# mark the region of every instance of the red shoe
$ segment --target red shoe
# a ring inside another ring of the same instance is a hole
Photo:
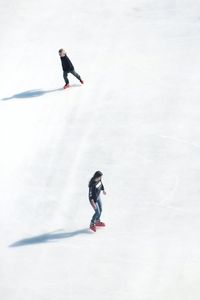
[[[90,223],[92,224],[90,224],[90,229],[95,232],[96,232],[96,228],[95,224]]]
[[[84,82],[81,78],[80,80],[81,84],[84,84]]]
[[[101,227],[105,227],[106,226],[104,222],[102,222],[99,220],[98,220],[95,225]]]
[[[69,88],[71,86],[69,84],[65,84],[64,89]]]

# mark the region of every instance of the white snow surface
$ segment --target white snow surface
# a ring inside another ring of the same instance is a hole
[[[4,300],[189,300],[200,300],[200,203],[200,83],[200,2],[196,0],[89,0],[47,0],[1,0],[0,11],[0,229],[0,297]],[[88,228],[93,211],[88,200],[88,181],[96,170],[104,172],[103,181],[108,195],[102,196],[103,206],[102,220],[108,225],[92,234]],[[71,89],[63,90],[64,81],[58,52],[59,48],[65,48],[77,71],[83,78],[86,84],[80,85],[76,78],[70,75]]]

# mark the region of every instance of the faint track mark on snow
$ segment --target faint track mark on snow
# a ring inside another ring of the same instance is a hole
[[[164,139],[168,139],[176,142],[182,143],[195,147],[200,148],[200,145],[195,143],[191,142],[190,141],[179,138],[169,136],[165,135],[158,135],[156,136]]]
[[[159,201],[158,205],[165,206],[169,207],[170,206],[165,204],[167,203],[167,204],[174,199],[175,194],[178,189],[180,181],[178,176],[176,176],[174,180],[174,183],[172,188],[171,189],[171,190],[168,195],[164,198],[161,198],[163,199]]]

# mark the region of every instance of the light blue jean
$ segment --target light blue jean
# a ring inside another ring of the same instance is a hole
[[[96,206],[96,209],[92,204],[91,202],[91,204],[93,208],[95,211],[95,212],[92,218],[91,223],[93,224],[97,223],[95,222],[101,219],[100,218],[102,211],[102,205],[100,197],[99,197],[96,203],[95,202]]]

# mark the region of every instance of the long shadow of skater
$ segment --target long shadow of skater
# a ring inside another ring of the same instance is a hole
[[[4,98],[0,100],[11,100],[15,98],[18,99],[32,98],[37,97],[43,96],[44,94],[56,92],[61,91],[63,91],[63,88],[57,88],[59,89],[45,90],[38,89],[30,90],[20,93],[13,95],[10,97]],[[76,84],[71,84],[70,87],[78,87],[82,85]]]
[[[40,235],[24,239],[22,239],[8,246],[11,247],[15,247],[26,246],[30,245],[43,243],[54,242],[57,240],[61,239],[70,238],[78,235],[85,234],[91,234],[91,233],[88,228],[83,229],[70,232],[59,232],[63,230],[53,231],[53,232]]]
[[[39,89],[24,91],[26,92],[19,93],[7,98],[3,98],[2,100],[10,100],[15,98],[17,99],[30,98],[43,96],[44,94],[60,91],[64,89],[60,88],[59,89],[47,90],[46,91],[44,90]]]

